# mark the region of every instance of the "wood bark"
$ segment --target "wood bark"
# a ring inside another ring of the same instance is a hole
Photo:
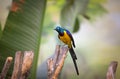
[[[5,79],[7,73],[12,62],[13,58],[11,57],[7,57],[6,61],[2,70],[2,71],[0,75],[0,79]]]
[[[34,53],[31,51],[26,51],[24,52],[18,51],[16,54],[15,58],[14,67],[13,73],[11,79],[27,79],[28,76],[31,68],[34,56]]]
[[[54,56],[52,57],[47,60],[48,72],[48,79],[57,79],[59,74],[60,74],[61,71],[64,64],[65,59],[67,55],[68,49],[68,47],[61,46],[60,48],[60,45],[57,45],[55,51]]]
[[[118,63],[117,61],[112,61],[109,66],[108,69],[106,76],[106,79],[115,79],[115,75]]]

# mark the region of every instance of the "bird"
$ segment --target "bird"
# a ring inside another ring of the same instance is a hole
[[[77,59],[77,57],[74,51],[73,46],[75,49],[75,43],[72,35],[69,30],[66,29],[59,26],[58,26],[53,30],[56,30],[58,33],[58,37],[61,41],[67,45],[68,45],[69,51],[73,61],[77,75],[79,75],[79,72],[76,61]]]

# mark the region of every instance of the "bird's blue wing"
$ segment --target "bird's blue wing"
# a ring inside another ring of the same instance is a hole
[[[74,47],[75,47],[75,43],[72,35],[66,28],[65,30],[66,32],[70,37],[72,41]]]

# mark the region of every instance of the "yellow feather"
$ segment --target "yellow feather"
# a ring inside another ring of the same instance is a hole
[[[71,47],[71,39],[66,32],[67,31],[64,31],[64,35],[63,36],[59,36],[60,40],[66,44],[67,44],[70,49]]]

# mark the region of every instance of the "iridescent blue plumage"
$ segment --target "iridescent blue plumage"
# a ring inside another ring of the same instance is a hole
[[[67,35],[69,36],[72,41],[74,48],[75,46],[74,40],[71,33],[66,29],[62,28],[58,26],[54,29],[60,34],[58,35],[63,36],[64,35],[64,31],[66,31]]]
[[[72,35],[68,30],[58,26],[54,29],[59,33],[58,35],[59,39],[63,42],[68,45],[69,51],[73,60],[74,64],[77,74],[78,76],[79,74],[79,73],[76,61],[77,59],[76,55],[73,49],[72,45],[75,47],[74,39],[73,39]]]
[[[54,29],[59,33],[59,35],[63,36],[64,34],[64,29],[58,26]]]

